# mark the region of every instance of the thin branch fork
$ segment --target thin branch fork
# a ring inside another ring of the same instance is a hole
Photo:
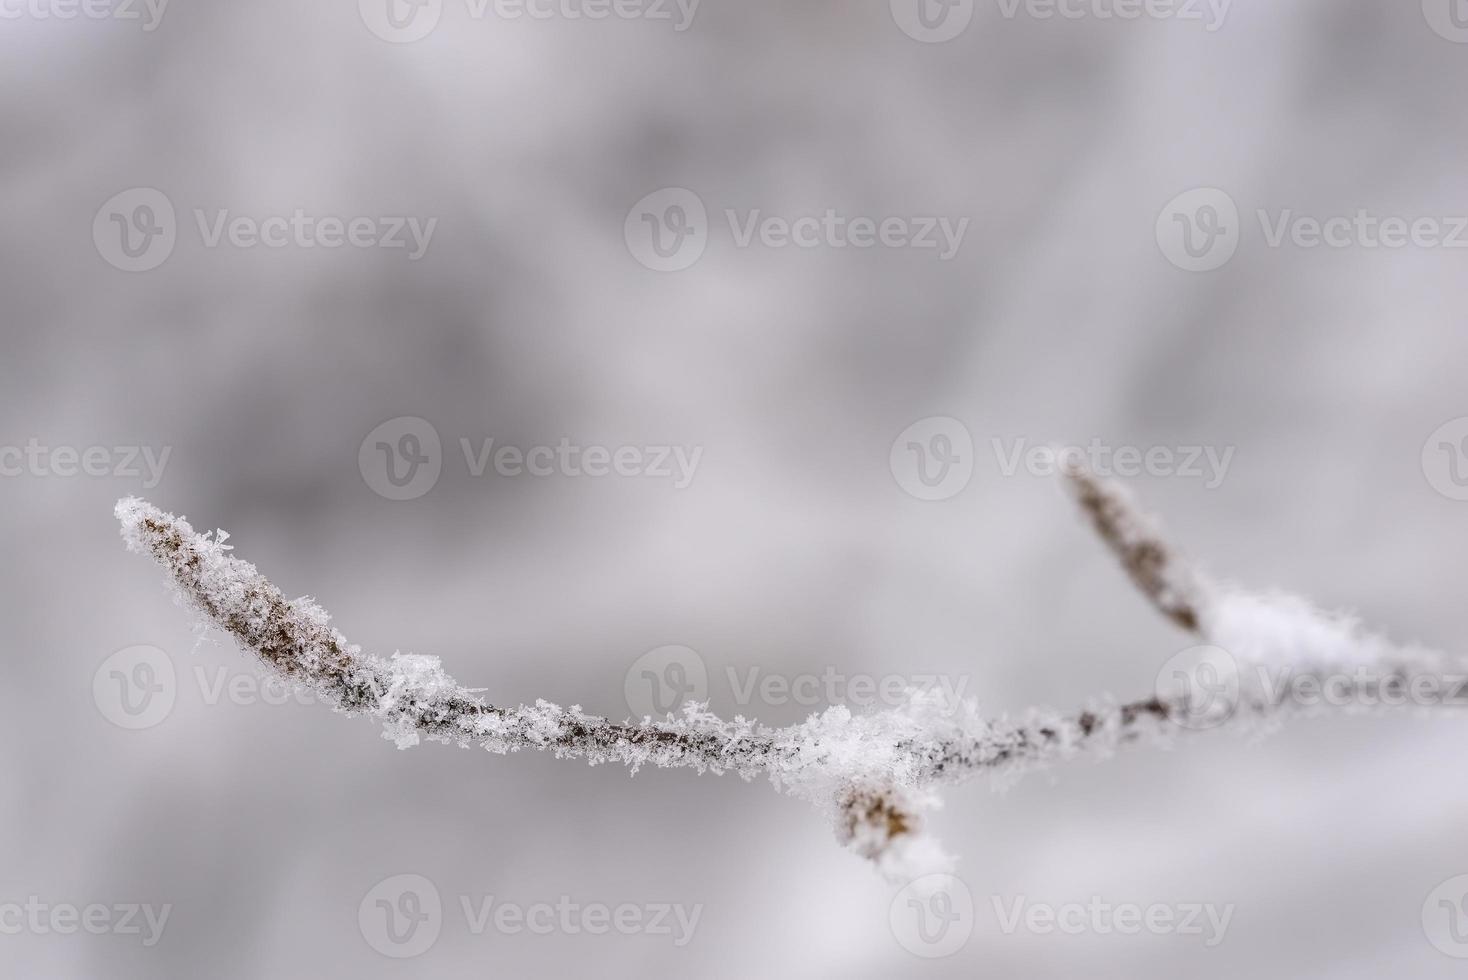
[[[492,705],[445,673],[436,658],[395,654],[389,660],[365,654],[331,625],[328,614],[309,598],[289,600],[251,564],[232,555],[225,533],[199,534],[185,521],[134,497],[119,501],[116,510],[128,548],[151,555],[167,572],[180,598],[278,674],[309,689],[343,713],[369,715],[383,722],[385,735],[403,749],[423,738],[504,753],[536,748],[563,757],[624,764],[634,771],[645,764],[770,778],[777,788],[811,800],[829,811],[842,841],[895,878],[947,866],[948,859],[922,832],[924,813],[938,804],[932,788],[983,772],[1006,775],[1084,754],[1105,755],[1118,747],[1148,739],[1165,740],[1195,719],[1195,691],[1160,691],[1128,703],[1098,702],[1070,716],[1034,710],[1018,721],[982,719],[973,701],[944,702],[940,693],[915,691],[901,708],[856,716],[840,705],[787,728],[771,728],[741,717],[724,721],[693,702],[674,717],[617,722],[543,701],[511,708]],[[1064,476],[1084,514],[1145,597],[1170,621],[1197,637],[1229,648],[1246,663],[1277,655],[1280,641],[1300,647],[1283,651],[1304,674],[1325,675],[1345,655],[1375,667],[1376,674],[1352,681],[1359,693],[1392,689],[1425,672],[1440,674],[1444,658],[1422,650],[1397,648],[1345,618],[1328,616],[1288,597],[1263,599],[1208,587],[1120,488],[1071,463]],[[1220,722],[1282,714],[1300,706],[1269,698],[1248,684],[1239,687]]]

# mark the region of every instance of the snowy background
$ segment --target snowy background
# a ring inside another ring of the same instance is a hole
[[[474,17],[462,0],[416,11],[437,25],[420,40],[397,44],[372,2],[169,3],[160,21],[56,16],[64,0],[0,3],[0,281],[6,342],[0,362],[0,445],[101,448],[89,477],[62,453],[0,477],[5,623],[0,904],[172,906],[162,938],[0,927],[0,973],[25,978],[655,976],[1436,978],[1462,974],[1423,930],[1428,895],[1468,869],[1463,721],[1398,717],[1313,721],[1257,745],[1221,735],[1029,778],[1000,797],[980,779],[950,792],[936,825],[976,903],[972,934],[949,958],[909,953],[888,923],[896,889],[837,846],[819,813],[760,784],[420,746],[406,753],[318,705],[261,703],[250,664],[228,641],[199,646],[152,564],[121,549],[110,506],[132,492],[220,528],[289,595],[312,593],[369,651],[430,653],[500,703],[546,698],[624,717],[627,670],[650,649],[682,644],[702,658],[713,709],[791,723],[820,706],[741,699],[727,677],[941,675],[1000,712],[1149,693],[1159,666],[1189,642],[1144,605],[1047,479],[1004,471],[993,443],[1232,449],[1222,483],[1178,473],[1131,481],[1189,549],[1225,576],[1354,608],[1396,636],[1459,648],[1468,510],[1434,430],[1468,414],[1465,251],[1422,245],[1271,246],[1258,216],[1432,219],[1450,236],[1464,199],[1466,45],[1447,1],[1236,0],[1221,23],[1173,18],[1038,17],[1004,0],[959,1],[932,44],[906,4],[704,2],[682,32],[673,20]],[[1208,949],[1197,935],[1004,934],[990,902],[1234,905],[1226,940]],[[459,444],[701,447],[690,486],[655,477],[472,476]],[[723,213],[968,219],[956,256],[925,248],[739,245]],[[210,246],[195,217],[293,215],[437,220],[428,249]],[[474,931],[459,905],[495,902],[701,907],[691,943],[660,934]],[[367,434],[401,416],[425,419],[442,440],[437,485],[413,500],[387,500],[358,463]],[[358,916],[381,881],[406,873],[428,879],[444,903],[437,941],[410,959],[382,955]],[[943,501],[920,501],[888,454],[908,426],[941,415],[972,437],[971,477]],[[704,252],[681,272],[647,269],[634,204],[676,186],[706,205]],[[130,731],[109,696],[118,651],[155,647],[173,668],[162,717]],[[151,226],[131,188],[154,188],[176,209],[172,247],[150,271],[125,272],[112,215]],[[1168,230],[1226,231],[1194,272]],[[127,466],[118,446],[170,453],[157,487]],[[1175,220],[1169,201],[1201,187],[1205,204]]]

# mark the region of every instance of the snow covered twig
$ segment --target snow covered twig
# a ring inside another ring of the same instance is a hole
[[[167,570],[181,600],[256,654],[264,664],[350,715],[367,714],[383,723],[385,735],[403,749],[425,739],[507,753],[529,748],[596,763],[619,762],[635,771],[644,764],[769,778],[778,789],[811,800],[829,811],[842,842],[898,880],[946,867],[948,860],[922,830],[925,812],[937,805],[935,786],[985,772],[1003,776],[1084,754],[1103,756],[1123,745],[1245,717],[1275,715],[1295,705],[1234,676],[1233,697],[1199,711],[1198,690],[1164,691],[1125,704],[1102,700],[1071,716],[1036,709],[1017,721],[983,719],[973,701],[947,701],[937,692],[912,690],[901,708],[857,716],[839,704],[792,727],[772,728],[741,717],[722,720],[697,703],[686,704],[678,716],[617,722],[543,701],[511,708],[493,705],[446,674],[435,657],[394,654],[389,660],[365,654],[332,626],[325,611],[309,598],[289,600],[251,564],[232,555],[224,533],[198,534],[187,522],[134,497],[119,501],[116,510],[128,548],[150,555]],[[1386,675],[1357,681],[1353,692],[1383,691],[1441,666],[1440,659],[1419,650],[1404,651],[1363,632],[1352,620],[1322,615],[1296,600],[1209,591],[1118,488],[1073,467],[1066,473],[1083,509],[1145,596],[1173,622],[1234,652],[1233,664],[1296,663],[1317,678],[1342,658],[1388,670]],[[1217,661],[1209,664],[1217,688]]]

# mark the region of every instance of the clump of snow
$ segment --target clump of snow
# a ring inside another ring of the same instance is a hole
[[[1207,637],[1241,661],[1253,664],[1307,664],[1329,666],[1380,665],[1406,661],[1428,664],[1440,660],[1439,655],[1417,645],[1397,645],[1382,635],[1367,630],[1356,615],[1341,611],[1323,611],[1298,596],[1282,593],[1254,594],[1237,590],[1221,591],[1210,605],[1203,626]]]

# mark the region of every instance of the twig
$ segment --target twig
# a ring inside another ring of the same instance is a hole
[[[1004,776],[1083,754],[1101,755],[1143,739],[1167,740],[1180,727],[1199,727],[1196,691],[1161,692],[1127,703],[1098,702],[1071,716],[1033,710],[1020,721],[984,721],[972,701],[949,702],[936,692],[912,691],[901,708],[859,716],[838,705],[797,725],[774,729],[740,717],[724,721],[692,702],[678,716],[620,723],[542,701],[513,708],[496,707],[448,677],[435,657],[395,655],[388,660],[364,654],[329,623],[329,616],[308,597],[288,601],[252,564],[232,556],[224,533],[197,534],[185,520],[131,497],[115,508],[128,547],[150,555],[168,571],[181,598],[281,675],[309,688],[340,711],[376,717],[401,749],[427,739],[507,753],[531,747],[586,761],[673,767],[769,778],[778,789],[812,800],[831,811],[841,840],[896,878],[945,866],[946,858],[921,832],[924,812],[938,803],[931,787],[986,772]],[[1312,677],[1325,670],[1321,647],[1348,649],[1390,669],[1388,675],[1357,680],[1352,692],[1382,691],[1440,666],[1438,659],[1414,650],[1411,656],[1345,621],[1281,600],[1254,600],[1237,593],[1211,594],[1119,489],[1073,467],[1068,473],[1082,507],[1145,596],[1173,622],[1207,638],[1225,637],[1260,654],[1259,629],[1285,634]],[[1243,683],[1231,701],[1204,719],[1267,717],[1295,707]]]
[[[1096,532],[1116,556],[1135,585],[1160,613],[1188,632],[1197,634],[1200,629],[1199,605],[1205,593],[1196,573],[1163,538],[1157,526],[1136,507],[1128,491],[1119,484],[1103,481],[1087,470],[1076,459],[1065,459],[1062,471],[1082,510],[1090,519]]]

